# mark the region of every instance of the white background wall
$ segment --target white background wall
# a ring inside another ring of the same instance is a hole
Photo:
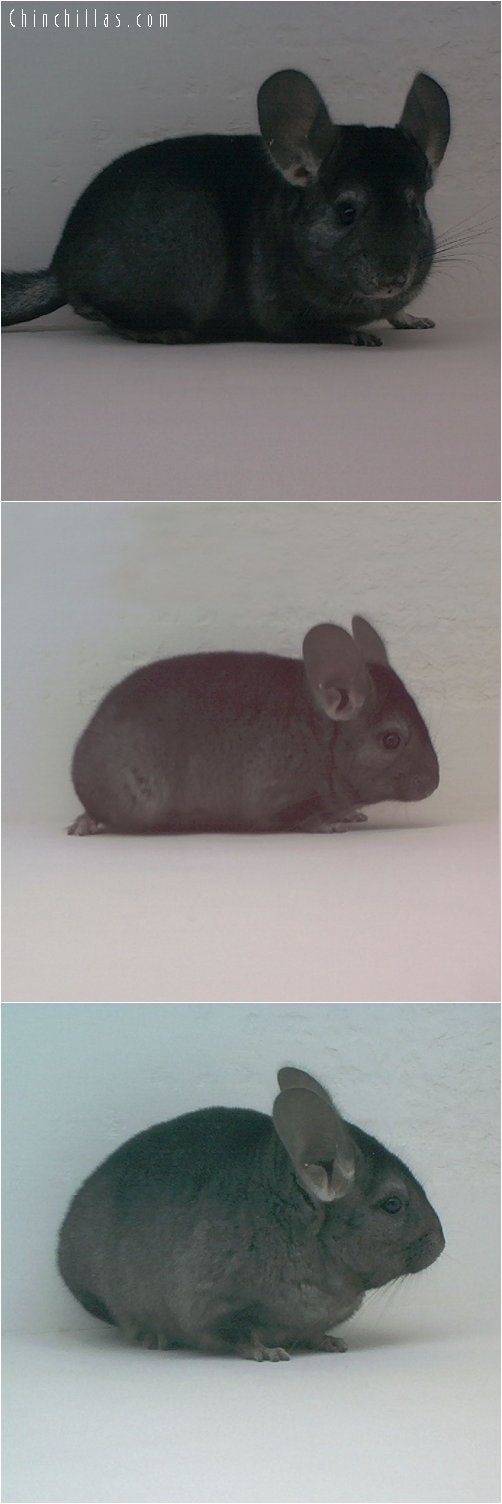
[[[21,4],[13,6],[15,28],[9,24],[10,6],[2,6],[4,37],[4,265],[28,269],[47,264],[73,202],[93,175],[121,152],[166,135],[203,132],[255,132],[255,96],[260,83],[274,70],[292,66],[312,74],[324,94],[334,117],[343,122],[394,125],[415,72],[423,69],[439,79],[451,98],[453,135],[430,205],[438,231],[450,230],[462,220],[477,235],[464,258],[435,273],[427,294],[427,313],[460,317],[493,314],[499,296],[495,230],[498,198],[498,5],[489,3],[212,3],[154,4],[98,6],[98,28],[82,29],[85,6],[69,5],[72,24],[68,30],[54,28],[53,15],[64,10],[58,5],[36,5],[37,26],[21,30]],[[119,11],[122,28],[105,30],[101,16]],[[51,322],[67,325],[76,321],[67,311],[52,316]],[[41,29],[41,12],[49,14],[49,30]],[[161,13],[168,15],[165,30],[158,27]],[[34,6],[24,5],[30,24]],[[139,30],[133,22],[138,13],[143,21]]]
[[[495,1325],[498,1275],[498,1007],[490,1005],[262,1006],[95,1005],[4,1006],[3,1090],[4,1132],[4,1320],[7,1328],[24,1331],[96,1326],[66,1291],[53,1266],[57,1229],[78,1184],[121,1142],[151,1124],[204,1105],[244,1106],[270,1112],[276,1089],[276,1070],[282,1063],[298,1064],[326,1082],[343,1114],[395,1150],[422,1182],[445,1227],[446,1251],[436,1265],[395,1294],[404,1315],[424,1307],[437,1312],[438,1334],[453,1325],[459,1334]],[[369,1333],[383,1313],[372,1297],[370,1306],[355,1319]]]
[[[4,504],[4,815],[14,820],[66,822],[78,807],[68,776],[73,744],[99,699],[112,684],[143,662],[178,653],[229,648],[299,654],[304,633],[314,622],[330,618],[349,628],[353,612],[365,613],[386,638],[391,661],[417,700],[437,745],[442,773],[439,790],[426,805],[395,807],[399,821],[469,819],[495,811],[498,791],[498,603],[499,509],[497,504],[77,504]]]

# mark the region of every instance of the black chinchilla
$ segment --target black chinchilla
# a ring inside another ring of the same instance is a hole
[[[287,70],[271,75],[258,92],[260,136],[205,136],[163,140],[128,153],[107,166],[87,188],[71,212],[50,267],[33,273],[4,273],[3,324],[32,320],[69,302],[82,317],[103,322],[118,333],[137,340],[170,343],[224,340],[321,341],[366,345],[383,343],[376,334],[360,332],[361,327],[382,318],[396,328],[429,328],[432,321],[400,314],[422,287],[432,267],[436,247],[424,199],[448,144],[450,125],[448,100],[442,88],[423,72],[416,75],[397,128],[334,125],[314,83],[301,72]]]
[[[353,636],[337,625],[322,624],[310,629],[303,643],[303,661],[261,653],[205,653],[162,660],[137,670],[108,692],[77,744],[72,767],[73,783],[86,812],[69,827],[69,834],[85,835],[104,830],[127,833],[220,831],[225,832],[338,831],[365,819],[358,807],[389,800],[418,801],[431,795],[439,783],[438,761],[425,725],[411,696],[389,665],[383,641],[364,618],[353,617]]]
[[[141,1132],[118,1149],[86,1180],[73,1199],[60,1232],[58,1254],[60,1273],[71,1291],[89,1313],[120,1328],[126,1337],[150,1348],[186,1347],[256,1359],[287,1359],[293,1349],[344,1351],[346,1343],[331,1335],[331,1328],[347,1320],[361,1305],[365,1292],[432,1265],[444,1249],[443,1229],[422,1188],[402,1161],[362,1130],[342,1119],[324,1088],[307,1073],[289,1067],[278,1071],[279,1092],[271,1118],[253,1110],[220,1108],[201,1109]]]

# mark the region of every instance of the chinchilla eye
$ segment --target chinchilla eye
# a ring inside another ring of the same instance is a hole
[[[340,199],[336,206],[336,210],[339,223],[343,226],[349,226],[355,221],[357,214],[357,208],[355,202],[351,199]]]
[[[386,750],[396,750],[399,746],[402,740],[398,732],[387,732],[382,735],[381,739],[382,743]]]
[[[383,1210],[392,1215],[397,1213],[402,1209],[403,1203],[400,1197],[396,1195],[388,1198],[383,1202],[381,1204]]]

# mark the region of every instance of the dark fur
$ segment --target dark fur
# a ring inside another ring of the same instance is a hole
[[[374,336],[357,335],[359,327],[382,317],[392,322],[418,292],[433,265],[434,238],[423,200],[446,146],[450,122],[445,94],[427,75],[418,75],[408,97],[399,128],[334,126],[314,85],[301,74],[291,71],[274,75],[259,91],[259,111],[262,136],[203,136],[160,141],[124,155],[104,169],[84,192],[71,212],[48,271],[4,273],[2,323],[23,322],[69,302],[84,317],[101,321],[132,338],[170,343],[221,340],[381,342]],[[348,199],[358,210],[354,224],[339,222]]]
[[[405,1165],[372,1137],[341,1119],[323,1088],[306,1074],[288,1069],[278,1075],[282,1088],[274,1107],[274,1120],[252,1110],[207,1108],[145,1130],[115,1151],[84,1183],[72,1201],[60,1233],[58,1257],[60,1272],[71,1291],[90,1313],[121,1328],[127,1337],[151,1347],[184,1346],[260,1359],[284,1357],[297,1346],[333,1350],[345,1346],[327,1333],[358,1310],[366,1291],[429,1266],[445,1247],[441,1226],[422,1189]],[[390,1213],[388,1202],[397,1195],[402,1205]]]
[[[386,800],[418,800],[431,794],[440,780],[437,759],[424,723],[411,696],[387,662],[382,640],[361,618],[354,618],[355,639],[338,627],[323,626],[311,630],[305,642],[306,662],[260,653],[209,653],[163,660],[140,669],[109,691],[77,744],[73,761],[73,782],[89,819],[80,816],[72,830],[81,835],[100,825],[117,832],[194,831],[330,831],[362,819],[358,807]],[[402,742],[396,750],[386,749],[381,739],[390,731],[399,733]],[[314,664],[308,652],[309,639],[320,647]],[[315,675],[324,677],[321,689]]]

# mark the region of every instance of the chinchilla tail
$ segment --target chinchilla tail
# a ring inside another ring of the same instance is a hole
[[[2,273],[2,326],[27,321],[53,311],[65,304],[67,300],[55,275],[50,269],[31,272],[15,272],[9,271]]]

